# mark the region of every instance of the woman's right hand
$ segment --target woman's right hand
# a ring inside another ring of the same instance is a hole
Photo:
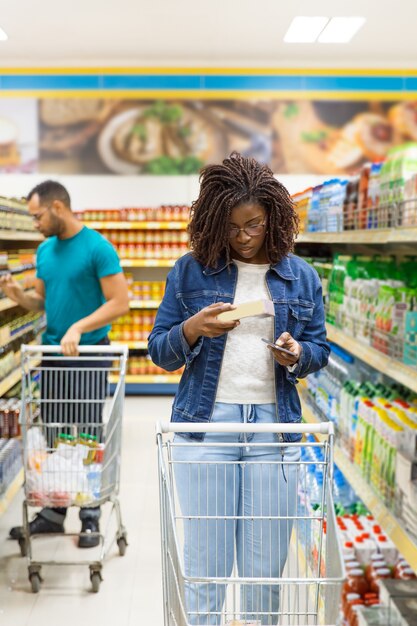
[[[197,313],[184,322],[183,332],[188,343],[191,348],[197,341],[200,336],[203,336],[211,338],[218,337],[235,328],[239,325],[239,320],[224,322],[216,318],[222,312],[235,309],[236,307],[229,303],[217,302],[202,309]]]

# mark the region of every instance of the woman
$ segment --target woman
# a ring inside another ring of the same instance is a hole
[[[329,356],[321,287],[318,275],[307,263],[291,254],[298,225],[298,219],[288,192],[267,166],[234,153],[220,165],[209,165],[201,171],[199,196],[192,206],[189,230],[192,251],[178,260],[167,278],[166,291],[149,338],[149,352],[154,362],[168,371],[185,367],[173,405],[172,422],[292,423],[301,421],[301,409],[296,387],[297,380],[325,366]],[[288,519],[267,519],[275,516],[294,517],[296,504],[296,465],[286,465],[299,460],[300,447],[288,444],[299,441],[299,434],[258,434],[247,437],[244,447],[239,434],[208,433],[174,437],[175,443],[200,442],[196,445],[172,446],[178,496],[185,521],[184,538],[185,576],[213,578],[230,576],[236,554],[239,577],[278,578],[283,573],[292,526]],[[226,585],[194,583],[186,585],[186,601],[189,622],[193,624],[220,624]],[[257,619],[263,624],[277,624],[279,601],[279,585],[248,585],[241,589],[241,610],[246,620]],[[239,303],[266,298],[273,300],[275,316],[246,318],[239,321],[225,322],[218,319],[219,313],[232,309]],[[268,347],[260,340],[263,336],[290,351],[292,355]]]

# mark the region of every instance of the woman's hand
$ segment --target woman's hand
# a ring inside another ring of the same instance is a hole
[[[274,342],[279,346],[294,353],[294,356],[292,356],[268,346],[268,348],[272,353],[276,361],[281,365],[286,367],[291,366],[298,362],[301,355],[302,349],[301,345],[287,332],[285,332],[280,335],[280,337]]]
[[[229,303],[217,302],[202,309],[197,313],[184,322],[183,332],[188,343],[191,348],[197,341],[200,336],[212,338],[220,336],[227,332],[236,328],[239,324],[238,320],[234,321],[222,322],[216,318],[222,312],[235,309],[236,307]]]

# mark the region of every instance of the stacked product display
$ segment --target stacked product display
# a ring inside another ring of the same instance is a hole
[[[321,184],[307,189],[292,196],[298,210],[301,222],[300,232],[336,232],[354,230],[381,229],[417,226],[417,144],[409,143],[392,149],[383,162],[365,164],[357,175],[350,178],[336,178],[325,181]]]
[[[163,297],[168,269],[174,265],[176,259],[188,251],[188,238],[187,227],[189,219],[189,207],[182,205],[164,205],[157,207],[133,207],[110,210],[87,210],[77,215],[86,225],[99,231],[112,243],[118,252],[122,265],[125,270],[129,288],[131,313],[113,323],[109,338],[115,343],[128,343],[130,352],[127,388],[127,393],[172,393],[179,380],[180,371],[167,373],[153,365],[147,354],[147,338],[153,326],[157,309]]]
[[[328,322],[385,354],[414,367],[417,367],[417,258],[404,256],[400,262],[396,262],[395,258],[378,256],[371,257],[334,255],[332,270],[328,279],[328,309],[327,318]]]

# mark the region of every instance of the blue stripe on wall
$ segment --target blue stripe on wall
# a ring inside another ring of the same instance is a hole
[[[327,91],[352,92],[371,91],[398,92],[417,91],[417,77],[385,76],[367,76],[261,75],[183,75],[179,74],[155,75],[128,74],[56,75],[16,75],[0,74],[0,90],[57,90],[88,90],[92,91],[100,89],[111,90],[169,90],[246,91]]]

